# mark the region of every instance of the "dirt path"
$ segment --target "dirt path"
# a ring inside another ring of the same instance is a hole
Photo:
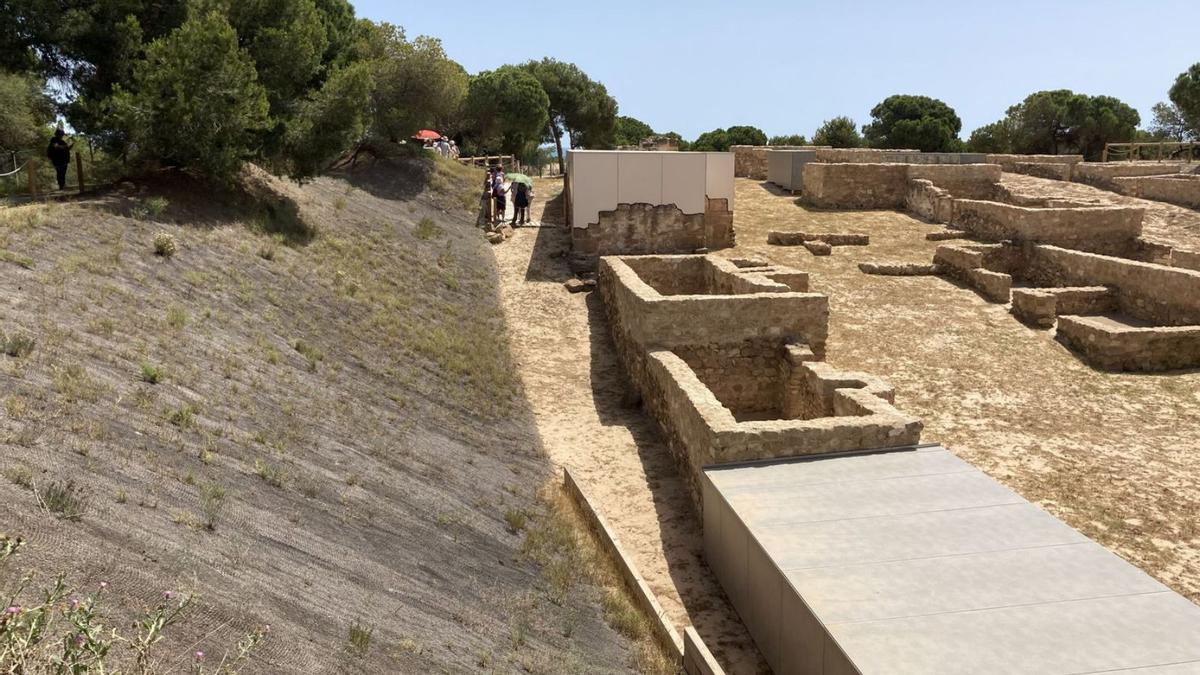
[[[1200,371],[1159,374],[1116,374],[1094,371],[1054,339],[1052,331],[1035,331],[1014,320],[1005,306],[987,303],[971,290],[934,277],[897,278],[862,275],[856,264],[867,260],[929,262],[937,243],[924,241],[924,233],[940,229],[901,213],[885,211],[809,211],[755,181],[738,179],[736,199],[737,248],[719,253],[733,257],[751,254],[812,272],[813,290],[830,294],[831,314],[828,359],[835,366],[861,370],[887,378],[897,389],[897,406],[924,419],[926,440],[939,442],[1031,500],[1039,504],[1196,602],[1200,596]],[[767,246],[768,228],[870,233],[869,247],[837,247],[830,257],[815,258],[802,248]],[[1041,181],[1036,188],[1051,190],[1053,181]],[[1061,184],[1069,192],[1085,186]]]
[[[518,229],[514,237],[495,248],[501,279],[501,294],[518,367],[546,450],[556,465],[569,467],[598,505],[678,629],[692,624],[731,674],[762,672],[767,668],[703,561],[702,532],[682,483],[652,420],[639,410],[621,406],[627,384],[617,362],[595,294],[568,294],[561,284],[571,276],[567,266],[568,234],[559,226]],[[561,182],[541,180],[532,216],[541,223],[543,206],[561,190]]]

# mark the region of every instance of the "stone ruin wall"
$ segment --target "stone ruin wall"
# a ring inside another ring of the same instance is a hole
[[[768,152],[774,150],[814,150],[828,146],[799,146],[785,145],[763,146],[735,145],[730,147],[730,151],[734,154],[735,168],[735,177],[742,177],[765,181],[768,177]]]
[[[1075,249],[1115,255],[1128,255],[1135,239],[1140,236],[1145,210],[1139,207],[1112,206],[1062,207],[1049,208],[1021,206],[994,201],[955,199],[952,208],[952,224],[975,237],[989,241],[1014,240],[1053,244]]]
[[[1173,174],[1159,176],[1137,177],[1117,177],[1112,179],[1116,191],[1124,195],[1169,203],[1189,208],[1200,209],[1200,175],[1190,174]]]
[[[675,205],[621,204],[614,210],[601,212],[597,223],[585,227],[571,226],[572,253],[580,267],[594,269],[599,256],[674,253],[692,253],[702,249],[718,249],[732,247],[734,243],[733,215],[726,199],[706,199],[706,211],[701,214],[685,214]]]
[[[1180,163],[1138,162],[1123,162],[1091,163],[1077,164],[1073,173],[1072,180],[1110,191],[1119,191],[1115,178],[1177,174],[1186,166]]]
[[[1119,371],[1159,371],[1200,366],[1200,272],[1193,271],[1047,245],[1026,243],[1021,245],[1005,244],[946,245],[939,247],[934,261],[942,273],[968,284],[991,302],[1008,303],[1011,291],[1012,313],[1024,322],[1042,329],[1057,326],[1056,337],[1095,367]],[[1098,315],[1109,313],[1130,317],[1135,322],[1112,321]],[[1014,279],[1034,287],[1012,289]]]
[[[804,165],[802,198],[806,204],[820,208],[881,209],[904,209],[909,201],[911,180],[926,180],[956,196],[987,198],[992,196],[1001,177],[1000,166],[984,164],[911,164],[823,163],[817,162]]]
[[[702,467],[716,463],[844,450],[910,445],[918,441],[921,423],[891,408],[892,391],[875,377],[837,372],[821,363],[828,327],[828,297],[794,290],[808,288],[805,273],[749,261],[733,262],[710,256],[605,257],[600,261],[599,289],[618,356],[635,391],[658,423],[699,504],[698,481]],[[744,416],[765,421],[737,421]]]
[[[999,164],[1004,172],[1015,173],[1065,181],[1072,181],[1074,167],[1085,160],[1082,155],[1028,155],[1006,154],[987,154],[986,161],[991,164]]]

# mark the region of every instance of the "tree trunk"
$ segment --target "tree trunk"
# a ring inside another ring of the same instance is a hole
[[[565,166],[561,138],[561,132],[552,118],[549,124],[549,130],[552,137],[554,138],[557,152],[560,175],[565,175]]]

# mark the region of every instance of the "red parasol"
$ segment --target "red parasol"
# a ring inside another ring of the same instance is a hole
[[[441,133],[432,130],[424,129],[414,134],[412,138],[419,140],[437,140],[443,137]]]

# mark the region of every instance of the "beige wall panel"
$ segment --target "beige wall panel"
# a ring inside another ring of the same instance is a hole
[[[576,227],[584,227],[598,223],[600,211],[614,210],[618,204],[619,188],[618,184],[619,166],[618,153],[597,153],[573,153],[572,168],[573,174],[571,178],[573,211],[572,224]]]
[[[706,153],[706,189],[707,197],[713,199],[728,199],[729,211],[734,211],[734,182],[735,160],[733,153],[717,153]]]
[[[706,162],[704,153],[662,153],[662,204],[675,204],[685,214],[705,213],[705,200]]]
[[[618,173],[618,202],[627,204],[644,203],[655,205],[662,204],[663,161],[661,153],[651,152],[628,152],[619,154]]]

